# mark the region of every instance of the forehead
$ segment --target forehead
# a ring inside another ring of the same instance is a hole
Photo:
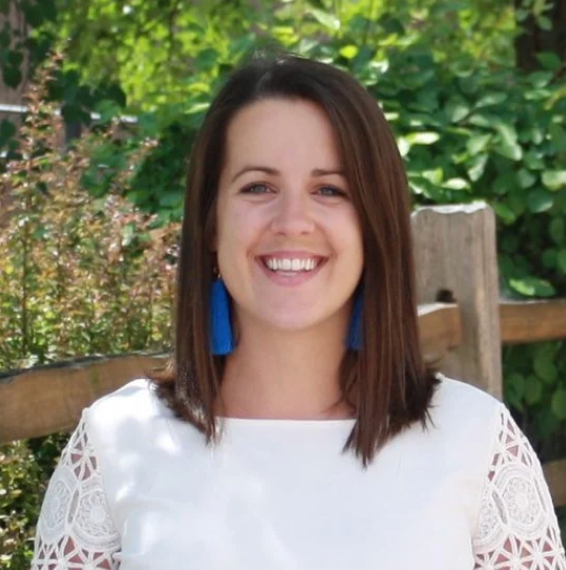
[[[324,110],[313,102],[300,99],[268,99],[256,102],[239,111],[228,126],[226,138],[226,167],[237,167],[243,162],[249,162],[252,158],[255,162],[264,161],[267,165],[278,166],[270,163],[277,162],[280,167],[288,163],[297,165],[308,163],[309,167],[339,167],[339,157],[334,130]]]

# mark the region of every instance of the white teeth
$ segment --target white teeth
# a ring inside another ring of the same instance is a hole
[[[312,271],[317,267],[318,261],[313,258],[306,259],[272,258],[266,258],[265,262],[268,268],[273,271],[291,271],[295,272],[304,271]]]

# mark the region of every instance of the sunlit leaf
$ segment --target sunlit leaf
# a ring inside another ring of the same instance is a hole
[[[351,44],[341,48],[339,52],[344,58],[349,59],[353,59],[357,55],[359,51],[357,46]]]
[[[552,191],[556,191],[566,187],[566,170],[547,170],[542,173],[542,181],[545,186]]]
[[[555,295],[555,288],[546,280],[534,277],[526,277],[521,279],[510,279],[509,283],[512,289],[521,294],[528,297],[550,297]]]
[[[411,133],[406,136],[407,141],[412,145],[414,144],[421,145],[428,145],[433,144],[440,139],[440,134],[436,132],[419,132],[415,133]]]
[[[321,24],[325,27],[332,31],[336,31],[340,29],[341,23],[338,17],[335,16],[335,15],[320,9],[313,8],[309,11],[315,19]]]
[[[528,195],[527,201],[530,211],[534,213],[539,213],[544,212],[552,208],[554,204],[554,200],[553,195],[543,189],[537,189],[530,191]]]

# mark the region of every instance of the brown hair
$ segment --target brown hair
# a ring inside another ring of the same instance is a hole
[[[333,125],[354,205],[358,212],[362,230],[364,251],[363,288],[363,349],[358,352],[347,350],[341,365],[340,379],[343,396],[348,400],[353,393],[357,420],[343,450],[354,449],[365,467],[371,462],[377,450],[391,438],[418,420],[425,428],[429,419],[428,410],[437,380],[433,372],[425,366],[419,340],[410,219],[410,204],[404,167],[392,133],[379,106],[369,93],[349,75],[329,65],[288,54],[255,55],[232,75],[211,104],[191,153],[183,219],[177,290],[175,351],[164,373],[151,375],[159,395],[180,418],[189,422],[206,435],[207,444],[217,441],[218,435],[213,406],[219,391],[225,359],[210,354],[209,296],[213,278],[214,258],[208,248],[215,230],[215,210],[218,185],[224,158],[227,127],[238,111],[260,100],[268,98],[304,99],[318,104],[326,113]]]

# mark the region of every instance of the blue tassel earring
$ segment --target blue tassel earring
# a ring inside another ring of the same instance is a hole
[[[363,289],[360,287],[355,294],[347,340],[346,342],[347,348],[358,351],[362,349],[362,335],[363,325],[362,321],[363,311]]]
[[[221,278],[218,278],[213,282],[211,292],[210,311],[211,346],[213,355],[226,355],[230,353],[234,350],[234,341],[232,331],[230,315],[230,301],[228,292]]]

